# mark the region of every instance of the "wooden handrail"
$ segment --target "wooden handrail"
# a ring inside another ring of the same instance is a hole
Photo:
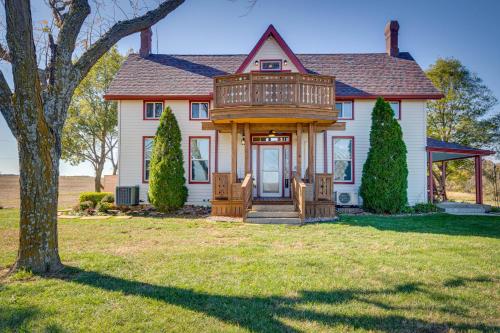
[[[253,181],[251,173],[247,173],[242,183],[241,188],[242,195],[243,201],[243,218],[245,219],[247,216],[248,208],[249,210],[252,206],[253,188]]]
[[[300,177],[295,174],[292,180],[292,192],[293,200],[295,207],[299,213],[299,216],[303,222],[304,218],[305,220],[305,213],[306,189],[306,185],[300,178]]]
[[[221,108],[243,106],[281,105],[330,110],[334,111],[335,91],[335,77],[313,74],[291,73],[260,73],[248,73],[220,76],[214,77],[214,108]]]

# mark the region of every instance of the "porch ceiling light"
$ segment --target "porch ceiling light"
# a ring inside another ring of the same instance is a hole
[[[272,129],[269,133],[270,138],[271,137],[274,137],[276,134],[277,133],[273,130]]]

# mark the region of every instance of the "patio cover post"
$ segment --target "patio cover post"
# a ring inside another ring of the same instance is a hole
[[[476,155],[478,156],[475,156],[475,178],[476,198],[476,203],[479,204],[483,204],[483,200],[482,181],[482,160],[480,155]]]
[[[433,193],[434,189],[433,188],[432,161],[432,152],[430,151],[428,151],[428,174],[429,172],[428,179],[428,184],[429,194],[428,201],[431,203],[433,203]]]

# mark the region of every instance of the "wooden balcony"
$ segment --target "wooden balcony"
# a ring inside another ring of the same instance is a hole
[[[264,73],[260,72],[221,76],[214,78],[214,106],[211,112],[211,118],[214,123],[227,123],[232,121],[237,123],[288,122],[313,122],[327,124],[331,124],[337,120],[337,111],[335,111],[335,79],[331,76],[295,73]]]

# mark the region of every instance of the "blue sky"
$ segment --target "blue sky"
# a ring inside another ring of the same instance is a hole
[[[269,24],[273,24],[295,53],[352,53],[385,52],[384,27],[389,19],[397,19],[400,24],[399,46],[401,51],[409,51],[424,70],[439,57],[454,57],[459,59],[471,70],[479,75],[500,100],[500,25],[497,20],[500,9],[500,1],[435,0],[431,1],[329,1],[311,0],[305,1],[259,0],[249,13],[247,0],[187,0],[184,4],[153,28],[153,51],[160,53],[189,54],[208,54],[248,53]],[[0,173],[18,173],[16,142],[0,116]],[[94,175],[90,167],[85,164],[75,167],[63,162],[61,166],[61,175]],[[135,34],[124,39],[117,44],[122,54],[131,48],[137,51],[139,47],[139,35]],[[46,10],[34,4],[34,20],[49,17]],[[0,67],[9,76],[9,67],[3,62]],[[492,112],[500,112],[498,104]]]

